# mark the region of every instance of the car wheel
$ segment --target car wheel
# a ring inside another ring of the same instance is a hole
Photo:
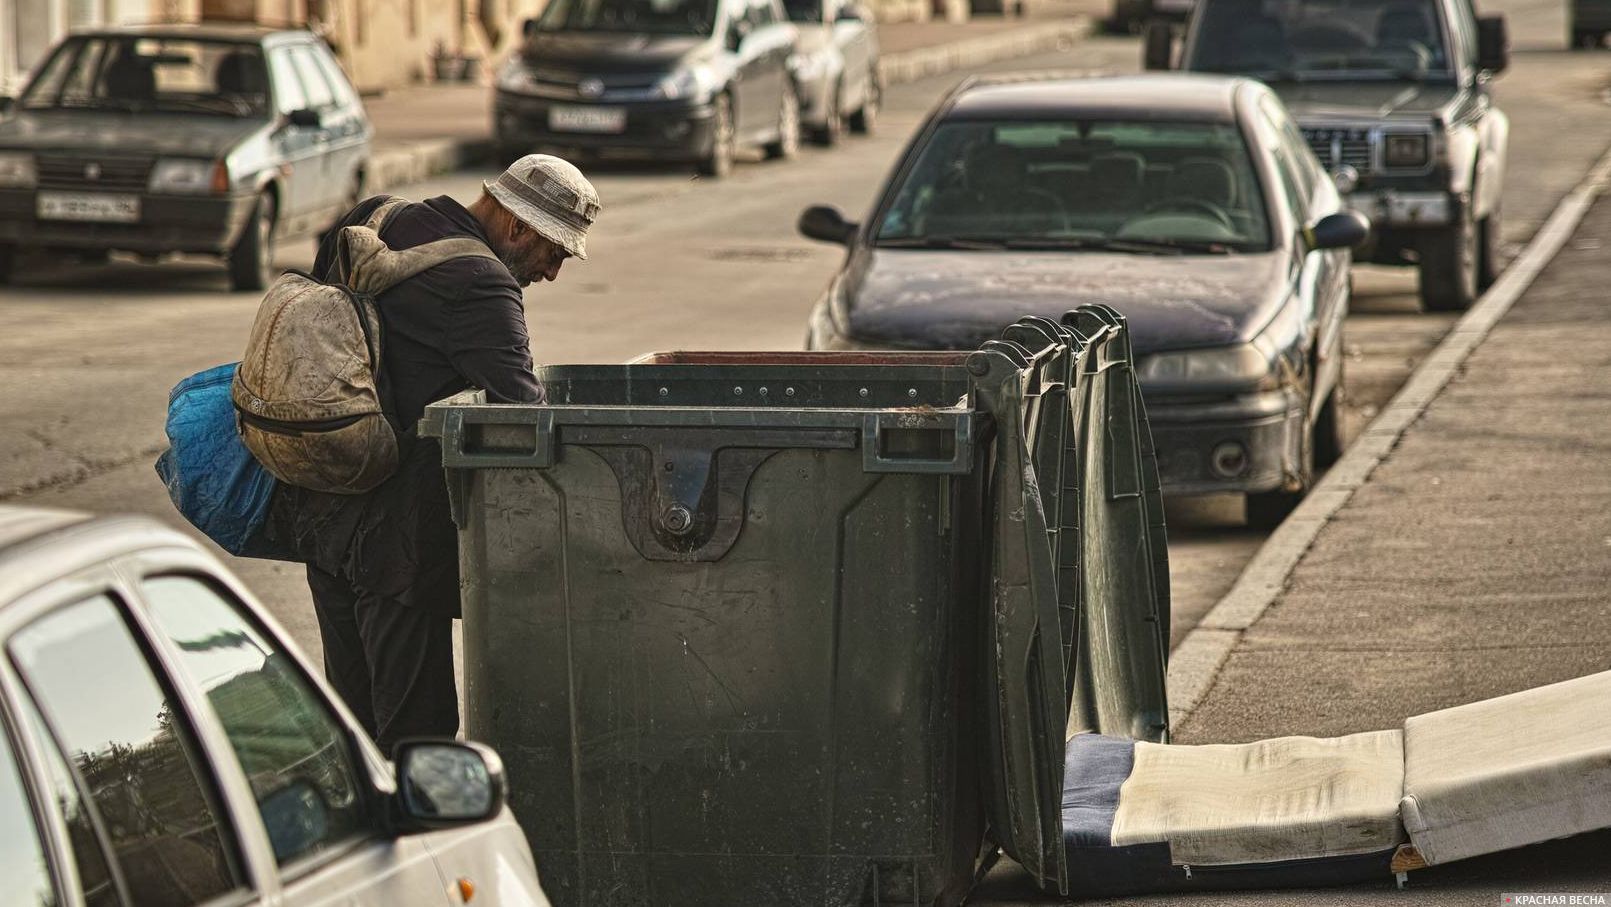
[[[242,236],[229,254],[228,263],[231,286],[235,291],[262,291],[270,284],[273,259],[273,234],[276,211],[273,196],[266,193],[260,196]]]
[[[1501,259],[1502,211],[1498,205],[1479,225],[1479,278],[1480,288],[1485,290],[1491,287],[1498,279],[1502,271]]]
[[[1474,303],[1479,293],[1479,244],[1477,227],[1468,213],[1455,226],[1428,236],[1420,248],[1420,295],[1424,311],[1465,311]]]
[[[9,285],[13,279],[16,263],[16,250],[15,246],[0,243],[0,286]]]
[[[798,97],[792,84],[787,84],[783,92],[779,107],[777,131],[777,138],[765,146],[766,157],[770,159],[785,159],[793,157],[798,152],[800,130]]]
[[[881,105],[883,86],[875,69],[869,76],[867,92],[861,107],[850,116],[849,127],[858,134],[870,134],[874,129]]]
[[[734,122],[731,98],[726,94],[719,94],[713,102],[712,133],[711,148],[706,157],[699,162],[698,170],[703,175],[715,178],[725,177],[731,172],[734,152]]]
[[[824,125],[814,130],[813,139],[817,144],[827,147],[831,147],[837,144],[843,136],[845,120],[841,107],[841,87],[839,83],[835,83],[830,92],[826,102],[827,115]]]

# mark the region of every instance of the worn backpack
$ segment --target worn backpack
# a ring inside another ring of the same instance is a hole
[[[358,494],[371,490],[393,474],[398,464],[398,443],[381,377],[382,331],[374,298],[392,287],[436,265],[461,257],[497,258],[484,243],[468,237],[449,238],[393,252],[378,236],[386,221],[407,202],[393,197],[382,204],[363,226],[345,227],[338,236],[331,283],[324,283],[303,272],[286,272],[270,287],[258,311],[245,352],[231,385],[231,398],[238,415],[242,440],[255,459],[277,479],[306,489],[337,494]]]

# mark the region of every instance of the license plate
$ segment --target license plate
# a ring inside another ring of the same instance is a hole
[[[140,198],[135,195],[125,195],[98,193],[38,192],[36,205],[37,217],[42,220],[84,221],[89,222],[134,223],[140,221]]]
[[[626,126],[626,111],[622,108],[578,106],[556,106],[549,109],[549,128],[555,131],[595,133],[623,133]]]

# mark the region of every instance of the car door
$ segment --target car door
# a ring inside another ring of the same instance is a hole
[[[109,569],[99,569],[63,580],[7,608],[19,626],[6,637],[4,666],[0,668],[9,714],[19,719],[52,804],[51,819],[72,859],[59,860],[63,884],[75,900],[91,905],[258,903],[264,880],[249,855],[252,843],[238,835],[227,788],[211,770],[204,742],[185,700],[170,683],[159,656],[152,650],[129,598]]]
[[[283,235],[305,229],[322,181],[322,129],[316,126],[298,124],[292,121],[292,115],[310,108],[310,100],[288,46],[278,45],[266,49],[275,111],[278,117],[271,139],[281,176],[278,219],[279,233]]]
[[[277,871],[282,903],[298,905],[343,902],[420,905],[449,904],[448,895],[424,839],[383,834],[385,804],[371,778],[372,749],[359,741],[359,732],[276,632],[259,620],[241,595],[194,563],[144,556],[136,566],[138,591],[156,635],[173,653],[176,670],[204,698],[206,718],[220,729],[232,756],[218,760],[251,790],[251,815],[240,820],[263,830]]]
[[[333,219],[337,209],[352,196],[356,152],[360,150],[361,124],[355,121],[344,78],[336,83],[320,58],[320,47],[311,43],[297,43],[287,49],[308,98],[308,106],[319,113],[320,123],[315,131],[318,153],[318,181],[314,186],[310,200],[310,215],[319,226]]]
[[[331,85],[337,97],[337,107],[332,125],[334,163],[338,189],[346,193],[336,198],[337,203],[360,200],[364,195],[363,177],[366,172],[372,137],[372,129],[357,91],[353,87],[333,55],[321,41],[309,45],[315,59]]]
[[[71,886],[60,857],[61,853],[49,815],[54,802],[45,786],[31,782],[22,757],[24,745],[20,727],[14,716],[7,714],[0,728],[0,867],[5,867],[5,882],[9,897],[15,903],[29,905],[52,905],[65,903]]]

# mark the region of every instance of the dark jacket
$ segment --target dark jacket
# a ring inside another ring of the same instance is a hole
[[[428,270],[376,298],[382,327],[381,388],[399,434],[399,471],[375,490],[361,495],[329,495],[281,484],[274,503],[269,530],[301,560],[347,580],[360,593],[395,599],[399,604],[457,615],[459,609],[457,538],[449,513],[439,445],[435,440],[416,437],[416,426],[427,404],[472,387],[483,388],[492,402],[539,403],[543,394],[533,374],[521,289],[505,267],[491,260],[470,258],[451,261]],[[380,233],[390,248],[398,250],[457,235],[487,240],[476,218],[454,200],[444,196],[401,208]],[[324,236],[312,274],[319,280],[330,281],[336,230]],[[362,224],[384,199],[377,196],[358,205],[337,226]]]

